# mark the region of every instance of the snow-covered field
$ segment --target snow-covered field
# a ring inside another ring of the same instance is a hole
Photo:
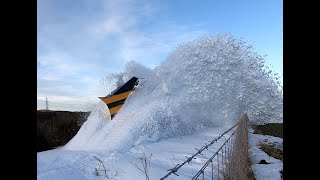
[[[95,175],[95,169],[100,163],[92,156],[95,156],[102,160],[108,171],[107,174],[110,179],[137,180],[145,179],[144,174],[134,167],[133,163],[142,166],[138,158],[142,156],[144,152],[147,157],[152,154],[150,162],[150,179],[159,179],[164,176],[168,172],[167,170],[186,160],[185,156],[189,157],[197,151],[193,148],[199,148],[209,141],[223,132],[227,128],[207,128],[200,133],[197,133],[191,136],[185,136],[168,139],[153,143],[146,143],[135,146],[131,148],[126,152],[119,152],[97,151],[92,150],[84,151],[69,151],[62,148],[38,153],[38,166],[37,170],[38,174],[38,179],[74,180],[97,179],[106,179],[106,177]],[[257,180],[281,180],[279,171],[283,169],[283,162],[269,156],[259,148],[258,143],[261,142],[278,143],[281,149],[282,139],[276,137],[253,134],[251,129],[249,135],[249,139],[250,147],[249,151],[252,164],[251,167]],[[178,172],[179,176],[171,175],[168,179],[191,179],[224,141],[224,137],[216,143],[190,163],[182,167]],[[269,164],[258,164],[262,159],[266,160]],[[229,137],[230,133],[224,136]]]
[[[128,98],[125,104],[111,122],[108,109],[104,103],[100,103],[93,109],[91,114],[74,138],[66,145],[58,149],[37,153],[38,171],[38,179],[103,179],[107,177],[99,177],[94,174],[94,170],[98,163],[94,156],[104,161],[110,177],[117,179],[144,179],[143,174],[131,164],[139,163],[137,158],[143,153],[147,155],[152,154],[150,170],[151,179],[158,179],[165,175],[168,169],[185,160],[185,156],[189,156],[195,153],[195,148],[200,148],[208,141],[212,139],[234,124],[236,119],[246,111],[252,124],[257,124],[272,122],[282,122],[282,92],[270,70],[264,66],[264,58],[254,52],[252,47],[241,40],[235,39],[231,35],[219,34],[215,36],[203,37],[190,42],[179,45],[158,67],[151,69],[133,61],[128,62],[123,72],[110,75],[107,79],[109,83],[120,84],[134,76],[140,78],[140,82],[135,91]],[[168,179],[190,179],[219,146],[223,142],[218,142],[201,157],[193,160],[191,164],[179,169],[180,176],[172,176]],[[260,168],[256,165],[255,170]]]
[[[145,179],[143,174],[130,163],[135,163],[140,166],[142,165],[138,159],[144,152],[147,156],[152,154],[150,164],[150,179],[159,179],[168,173],[167,170],[186,160],[185,156],[189,157],[196,153],[195,148],[200,148],[223,132],[227,128],[205,128],[199,133],[189,136],[184,136],[165,139],[161,141],[152,143],[144,143],[134,146],[125,152],[109,151],[100,150],[100,151],[89,150],[83,151],[70,151],[62,148],[38,153],[38,179],[55,179],[59,180],[68,179],[106,179],[106,177],[98,176],[95,175],[95,168],[100,164],[93,156],[97,157],[103,161],[106,169],[110,170],[108,175],[114,179],[140,180]],[[189,164],[184,165],[178,172],[179,176],[171,175],[168,179],[191,179],[203,165],[221,145],[225,139],[224,137],[207,150],[204,151],[203,155],[200,155]],[[225,136],[228,137],[230,133]],[[114,175],[118,172],[116,177]]]

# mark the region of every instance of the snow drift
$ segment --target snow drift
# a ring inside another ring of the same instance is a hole
[[[220,34],[213,36],[206,36],[180,45],[156,68],[150,69],[134,61],[127,62],[123,72],[109,75],[107,79],[118,84],[125,82],[133,76],[140,78],[140,82],[135,92],[130,95],[122,108],[111,122],[106,107],[103,103],[98,105],[76,135],[64,148],[71,150],[80,150],[87,149],[117,151],[124,151],[134,145],[150,141],[154,142],[165,138],[182,135],[188,135],[200,130],[204,127],[227,126],[233,124],[238,116],[247,111],[251,123],[260,124],[270,122],[282,122],[283,100],[282,91],[275,75],[264,64],[264,58],[256,53],[253,48],[241,39],[237,39],[228,34]]]

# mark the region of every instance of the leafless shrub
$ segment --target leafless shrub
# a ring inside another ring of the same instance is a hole
[[[103,161],[96,157],[97,156],[92,156],[99,162],[99,164],[97,168],[95,168],[95,175],[98,176],[104,176],[108,178],[106,179],[111,179],[117,176],[118,175],[118,171],[117,169],[115,173],[111,173],[113,172],[111,170],[106,168],[104,165]]]
[[[151,156],[146,156],[144,152],[141,157],[137,158],[140,160],[141,164],[141,165],[140,167],[137,163],[131,162],[130,162],[131,164],[145,175],[146,180],[150,180],[149,170],[150,164],[150,162],[152,154],[149,155]]]

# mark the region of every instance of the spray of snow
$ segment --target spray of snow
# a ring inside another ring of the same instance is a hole
[[[125,82],[133,76],[140,78],[140,82],[135,92],[130,95],[122,108],[111,122],[105,114],[109,114],[106,106],[98,105],[78,133],[64,148],[71,150],[89,149],[115,151],[124,151],[135,145],[146,142],[152,142],[171,137],[191,134],[205,127],[224,126],[229,126],[235,122],[236,118],[247,111],[251,123],[259,124],[282,121],[283,108],[282,104],[283,98],[280,83],[274,79],[278,78],[264,64],[264,58],[256,53],[252,47],[243,40],[234,38],[231,34],[219,34],[214,36],[206,36],[180,45],[156,68],[150,69],[134,61],[127,62],[123,72],[109,75],[107,79],[119,84]]]
[[[66,147],[69,146],[76,149],[81,149],[81,147],[86,146],[87,142],[90,142],[92,138],[93,139],[95,134],[101,130],[105,125],[106,123],[110,122],[111,118],[108,108],[105,103],[101,102],[95,106],[93,111],[91,113],[86,122],[84,122],[77,134],[74,138],[70,140],[66,146]]]

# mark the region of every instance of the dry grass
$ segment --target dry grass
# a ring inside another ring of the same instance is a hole
[[[283,152],[282,150],[277,148],[272,145],[263,143],[258,144],[260,145],[260,149],[262,150],[270,156],[280,160],[282,161],[283,159]]]
[[[269,124],[261,125],[257,125],[253,126],[254,132],[256,134],[269,135],[277,137],[283,138],[283,123],[267,123]]]

